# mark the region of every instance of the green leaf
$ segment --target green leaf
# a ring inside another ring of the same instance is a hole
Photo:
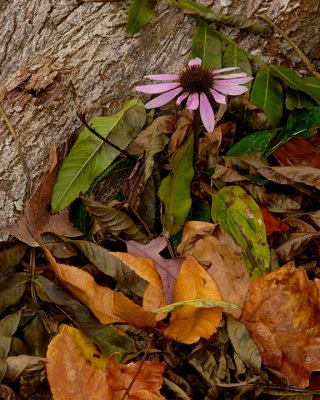
[[[69,243],[73,243],[88,259],[92,263],[97,266],[97,268],[107,275],[113,277],[120,285],[125,287],[130,290],[138,296],[143,297],[148,282],[146,281],[137,274],[128,266],[103,247],[91,242],[80,240],[70,240],[64,239]]]
[[[272,130],[268,131],[258,131],[244,137],[231,148],[226,154],[232,156],[237,156],[243,153],[254,152],[259,152],[264,153],[268,148],[271,141],[275,136],[277,132],[276,130]]]
[[[7,316],[0,321],[0,382],[1,382],[6,372],[7,368],[6,360],[10,350],[11,343],[12,337],[16,331],[19,324],[21,317],[22,313],[21,309],[15,313]]]
[[[0,278],[0,312],[4,311],[7,307],[14,304],[18,302],[23,294],[26,288],[26,284],[31,278],[29,274],[22,272],[13,273]]]
[[[172,312],[170,311],[176,310],[185,306],[191,306],[197,308],[217,308],[215,307],[224,308],[235,309],[239,308],[238,305],[222,301],[205,299],[194,299],[192,300],[186,300],[170,304],[170,305],[165,306],[158,309],[154,310],[155,313],[161,313]]]
[[[217,194],[212,196],[212,209],[211,213],[213,221],[220,224],[224,231],[231,235],[236,242],[242,249],[242,255],[247,266],[249,273],[253,276],[262,275],[268,270],[270,262],[270,253],[266,235],[266,231],[261,212],[258,206],[252,197],[247,194],[240,186],[229,186],[221,189]]]
[[[244,324],[238,321],[229,314],[226,314],[227,322],[227,331],[232,344],[235,350],[243,361],[254,371],[258,374],[260,374],[262,359],[259,350],[257,346],[252,339],[247,329]]]
[[[250,97],[250,101],[259,108],[263,110],[273,127],[276,127],[279,123],[282,115],[283,105],[283,93],[282,86],[279,80],[272,75],[269,68],[261,68],[257,74],[255,79],[253,85]]]
[[[9,268],[19,264],[21,261],[26,251],[27,247],[27,245],[22,243],[7,249],[0,252],[0,271],[3,272],[7,270]]]
[[[303,92],[297,90],[291,89],[289,86],[286,91],[286,99],[285,103],[288,110],[292,110],[296,108],[305,108],[309,109],[313,107],[314,103],[310,97]]]
[[[216,23],[233,27],[257,34],[264,34],[270,30],[269,26],[263,25],[244,16],[243,15],[231,16],[223,14],[218,14],[214,12],[208,8],[195,2],[191,0],[182,0],[176,4],[187,14],[195,15],[200,17],[208,21]]]
[[[133,34],[138,33],[152,18],[154,14],[154,9],[156,4],[156,0],[132,0],[129,7],[128,12],[128,16],[127,29],[128,33]]]
[[[80,192],[86,192],[96,177],[100,175],[113,161],[119,155],[119,151],[102,141],[85,127],[80,134],[76,142],[60,168],[53,191],[52,202],[52,207],[54,211],[59,211],[69,205],[73,200],[77,198]],[[145,123],[146,113],[143,103],[136,98],[125,103],[120,111],[113,116],[107,117],[96,117],[89,121],[89,125],[98,133],[121,149],[125,149],[128,145],[139,132]]]
[[[307,137],[312,135],[316,133],[316,131],[320,126],[320,107],[314,107],[309,110],[295,110],[289,117],[287,121],[287,125],[286,130],[291,133],[291,137]]]
[[[61,289],[46,278],[40,275],[39,275],[35,281],[38,296],[44,301],[56,304],[60,306],[75,319],[79,326],[88,336],[92,338],[106,356],[110,356],[111,354],[118,353],[118,361],[122,358],[124,354],[129,353],[134,351],[134,343],[132,339],[125,335],[112,325],[103,325],[98,323],[87,308],[75,300]]]
[[[94,219],[98,223],[102,229],[110,233],[115,236],[119,236],[122,232],[126,239],[127,240],[134,240],[141,243],[146,243],[148,240],[144,233],[140,231],[132,220],[126,213],[104,204],[89,198],[83,197],[82,196],[82,200],[86,206],[90,214]]]
[[[215,69],[219,69],[221,66],[221,41],[207,24],[203,23],[199,23],[196,29],[192,39],[192,45],[191,58],[195,58],[197,57],[201,58],[204,66],[211,70]]]
[[[302,78],[297,75],[294,71],[289,68],[284,66],[270,65],[270,70],[272,74],[276,77],[280,78],[286,85],[293,89],[299,90],[306,93],[316,100],[319,105],[320,103],[320,80],[315,77]]]
[[[194,175],[193,156],[194,136],[190,135],[187,141],[177,152],[174,156],[172,162],[173,166],[172,171],[162,182],[158,191],[158,195],[165,207],[165,229],[171,236],[175,234],[180,230],[186,219],[191,208],[192,201],[190,191],[190,185]]]
[[[222,66],[225,67],[240,67],[240,70],[246,73],[247,73],[248,76],[252,76],[252,70],[251,65],[245,51],[239,48],[235,45],[229,45],[226,49],[223,55],[222,62]]]

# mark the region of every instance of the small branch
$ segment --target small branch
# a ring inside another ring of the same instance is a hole
[[[0,113],[6,125],[14,140],[17,150],[19,159],[20,159],[27,181],[27,189],[29,198],[31,197],[32,189],[31,184],[30,171],[26,161],[26,159],[21,149],[20,143],[18,139],[14,129],[4,111],[1,105],[0,106]]]
[[[121,153],[127,157],[128,157],[136,161],[136,159],[130,154],[124,150],[121,149],[116,145],[112,143],[106,138],[105,138],[89,125],[86,120],[84,115],[77,112],[77,115],[83,124],[87,129],[101,140]]]
[[[314,66],[309,59],[300,49],[292,39],[290,39],[288,35],[271,20],[270,20],[268,16],[264,15],[259,16],[270,25],[276,31],[289,43],[299,56],[308,69],[316,78],[320,79],[320,75],[316,70]]]
[[[140,364],[130,384],[126,390],[121,400],[124,400],[129,394],[129,392],[138,376],[146,359],[150,349],[152,341],[153,335],[150,335],[148,343],[142,359]]]

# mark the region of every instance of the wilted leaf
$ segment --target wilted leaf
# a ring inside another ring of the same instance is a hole
[[[146,327],[155,325],[155,318],[153,313],[145,310],[134,303],[120,292],[115,292],[109,288],[97,285],[91,275],[79,268],[63,264],[57,263],[47,249],[44,247],[46,255],[49,260],[52,267],[59,279],[73,294],[77,298],[89,308],[101,323],[108,324],[118,322],[126,322],[138,327]]]
[[[181,388],[175,383],[168,379],[164,377],[163,380],[164,385],[166,386],[168,390],[174,394],[174,398],[177,400],[191,400],[191,398],[184,392],[182,388]]]
[[[230,315],[226,315],[227,319],[227,329],[228,335],[233,346],[235,350],[244,362],[254,371],[258,374],[260,374],[261,366],[261,356],[258,348],[250,336],[244,324],[236,320]]]
[[[11,343],[12,337],[16,331],[19,324],[21,317],[22,313],[20,310],[15,313],[7,316],[0,321],[0,382],[1,382],[7,370],[6,360],[10,350]]]
[[[179,252],[184,256],[191,255],[196,258],[201,265],[206,268],[207,272],[213,279],[217,285],[223,300],[230,303],[237,304],[240,309],[236,310],[225,309],[236,317],[240,316],[242,306],[245,300],[249,284],[249,278],[247,269],[238,252],[239,249],[231,245],[231,240],[222,235],[220,230],[216,225],[198,221],[188,221],[185,226],[181,243],[178,248]]]
[[[191,208],[191,202],[190,185],[194,175],[193,158],[193,149],[194,139],[193,135],[190,135],[186,142],[173,157],[172,165],[173,163],[172,171],[161,183],[158,194],[165,207],[165,229],[170,235],[174,235],[180,230],[186,219]]]
[[[65,292],[59,287],[55,285],[49,280],[43,276],[39,275],[35,281],[37,294],[41,300],[59,305],[65,310],[67,314],[71,313],[72,318],[74,318],[84,332],[93,339],[105,356],[109,356],[116,352],[121,360],[123,354],[133,352],[134,348],[132,339],[125,335],[112,325],[105,326],[97,322],[92,316],[89,310]]]
[[[275,232],[279,232],[290,231],[290,227],[278,218],[274,217],[265,206],[260,206],[260,208],[266,228],[266,232],[267,236],[268,236]]]
[[[221,42],[220,40],[206,23],[202,22],[198,24],[192,39],[192,48],[190,57],[193,59],[197,57],[201,58],[203,65],[207,68],[211,70],[217,69],[221,68]]]
[[[281,166],[303,166],[301,165],[308,166],[320,169],[320,135],[316,135],[310,138],[295,138],[289,141],[276,150],[273,155],[277,160]]]
[[[273,77],[268,67],[259,70],[255,78],[251,92],[250,101],[259,108],[263,110],[273,127],[276,127],[279,123],[282,115],[283,103],[283,99],[282,86],[279,80]]]
[[[23,331],[24,337],[23,335],[24,340],[29,347],[29,354],[40,357],[45,357],[46,352],[48,343],[48,335],[47,326],[44,325],[44,323],[47,319],[44,311],[40,310],[36,313],[35,313],[32,318],[30,323],[29,323],[24,327]]]
[[[81,400],[85,399],[92,400],[112,400],[112,394],[107,382],[104,369],[106,364],[106,360],[97,350],[94,344],[84,335],[78,330],[71,327],[65,326],[62,330],[49,344],[47,354],[47,375],[51,391],[55,400]]]
[[[183,260],[182,258],[170,259],[164,258],[158,254],[168,245],[164,237],[159,237],[156,239],[154,239],[147,244],[143,245],[133,241],[128,241],[126,242],[128,253],[138,256],[146,257],[152,259],[156,264],[157,270],[161,278],[163,290],[167,303],[173,303],[173,293],[176,282]]]
[[[23,257],[26,251],[27,247],[25,244],[21,243],[14,246],[4,250],[0,252],[0,269],[1,273],[5,271],[9,268],[19,264]]]
[[[26,283],[32,278],[28,273],[20,272],[16,272],[18,273],[13,273],[0,278],[0,312],[4,311],[9,305],[12,305],[18,302],[25,291],[26,287]]]
[[[220,223],[223,229],[232,236],[237,243],[242,248],[244,259],[251,275],[255,276],[263,274],[269,267],[270,259],[270,252],[266,237],[266,231],[260,209],[253,199],[241,187],[235,186],[230,186],[222,189],[215,195],[212,196],[212,218],[215,222]]]
[[[55,180],[58,164],[56,148],[52,148],[50,152],[50,168],[48,173],[42,180],[40,184],[34,193],[25,209],[24,213],[16,222],[5,230],[16,237],[21,241],[33,247],[37,247],[39,244],[40,237],[43,232],[52,232],[61,235],[73,237],[81,236],[83,232],[78,232],[68,219],[68,211],[61,215],[50,215],[49,210],[52,190]]]
[[[184,108],[180,113],[177,121],[175,130],[171,136],[168,148],[168,153],[169,155],[174,153],[180,148],[182,143],[183,143],[190,133],[192,128],[194,116],[192,112]]]
[[[128,12],[128,16],[127,29],[128,33],[133,34],[137,33],[150,21],[153,16],[156,3],[156,0],[132,0],[129,7]]]
[[[217,307],[234,309],[238,308],[238,306],[234,304],[228,303],[223,301],[204,299],[202,299],[198,298],[200,299],[186,300],[178,302],[162,307],[158,309],[154,310],[154,312],[159,313],[170,312],[174,310],[177,310],[183,307],[188,306],[194,307],[197,308],[213,308]]]
[[[303,252],[303,251],[310,241],[314,239],[319,238],[320,232],[305,232],[301,233],[293,233],[282,243],[275,249],[276,254],[283,263],[287,262],[293,259],[297,255]]]
[[[2,384],[0,384],[0,397],[4,399],[5,400],[19,400],[19,398],[15,393],[9,386]]]
[[[222,317],[222,312],[220,308],[211,309],[200,309],[190,306],[186,306],[178,310],[172,312],[169,327],[165,330],[164,335],[170,339],[183,343],[189,344],[197,342],[202,337],[208,339],[216,330],[219,323]],[[192,256],[187,256],[184,261],[181,268],[176,285],[174,293],[174,301],[177,302],[188,300],[200,299],[221,300],[221,297],[218,288],[210,276]]]
[[[241,181],[248,181],[251,179],[248,177],[246,177],[237,172],[236,170],[227,166],[220,165],[216,165],[215,171],[211,178],[213,182],[214,181],[218,179],[219,179],[224,182],[229,183]]]
[[[163,382],[163,375],[165,368],[165,364],[161,363],[146,361],[144,363],[138,362],[125,365],[121,364],[116,364],[114,356],[111,356],[108,360],[106,368],[106,376],[109,386],[113,393],[113,400],[122,400],[126,390],[132,382],[138,370],[139,372],[126,398],[129,400],[149,400],[166,399],[159,393]]]
[[[100,175],[112,162],[119,154],[120,152],[97,137],[86,128],[83,129],[74,145],[64,161],[58,173],[57,179],[53,190],[52,201],[52,208],[56,211],[61,210],[70,204],[73,200],[77,198],[80,192],[85,193],[96,177]],[[98,133],[121,149],[125,149],[142,128],[145,122],[145,109],[143,104],[139,99],[134,99],[126,102],[118,113],[109,117],[96,117],[89,121],[89,125]]]
[[[24,355],[17,356],[12,356],[8,357],[6,361],[7,365],[7,370],[5,376],[5,378],[11,381],[21,377],[27,377],[31,375],[36,371],[44,369],[46,365],[46,358],[34,356]]]
[[[203,379],[208,386],[211,387],[215,385],[215,370],[217,366],[217,363],[212,352],[208,350],[205,346],[197,347],[201,345],[199,345],[191,352],[188,358],[189,364],[193,366]]]
[[[272,368],[289,378],[291,384],[306,387],[309,381],[309,375],[312,371],[319,370],[320,350],[320,337],[319,286],[318,282],[308,280],[306,272],[302,269],[295,268],[291,262],[281,268],[263,277],[259,277],[251,283],[248,295],[241,318],[247,327],[251,336],[258,346],[261,354],[264,365]]]
[[[144,243],[148,240],[144,233],[140,231],[133,221],[126,213],[116,209],[109,205],[106,205],[102,203],[86,197],[82,197],[82,201],[83,201],[87,208],[89,213],[93,216],[95,220],[103,230],[108,232],[115,236],[123,234],[125,238],[135,240]]]

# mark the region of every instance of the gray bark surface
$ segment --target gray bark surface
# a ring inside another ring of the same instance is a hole
[[[123,2],[93,2],[81,0],[0,0],[0,102],[15,130],[30,171],[33,190],[46,170],[50,146],[55,144],[61,147],[82,127],[76,115],[76,111],[85,112],[88,118],[97,115],[106,115],[116,111],[125,99],[135,97],[134,86],[142,83],[142,78],[146,73],[178,72],[186,63],[191,45],[191,38],[195,27],[192,19],[162,0],[158,4],[155,18],[142,32],[132,37],[126,33],[126,21],[127,5]],[[256,18],[261,13],[266,13],[288,33],[309,57],[319,60],[319,3],[315,0],[292,1],[288,0],[239,0],[235,1],[221,0],[214,3],[213,10],[242,14]],[[13,223],[23,211],[28,196],[26,175],[14,141],[2,119],[0,117],[0,229]],[[300,68],[300,61],[287,43],[273,33],[265,39],[251,34],[235,32],[238,43],[248,50],[252,50],[267,60]]]

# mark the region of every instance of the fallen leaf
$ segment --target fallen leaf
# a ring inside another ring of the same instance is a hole
[[[77,230],[71,223],[68,218],[68,211],[64,211],[62,214],[50,215],[48,209],[50,206],[52,189],[54,184],[58,167],[57,153],[56,148],[51,148],[50,155],[50,166],[48,174],[43,178],[38,187],[34,193],[25,209],[24,214],[12,225],[4,230],[16,237],[21,241],[32,247],[38,247],[41,240],[41,234],[45,232],[50,232],[69,237],[75,237],[83,235],[83,233]]]
[[[220,308],[200,309],[190,306],[187,306],[172,312],[169,327],[165,330],[164,335],[168,338],[182,343],[189,344],[195,343],[202,337],[208,339],[217,329],[222,317],[222,312]],[[178,302],[186,300],[202,299],[221,300],[221,296],[215,283],[210,276],[196,260],[193,256],[187,256],[181,267],[174,293],[174,302]]]
[[[26,377],[31,375],[35,372],[45,368],[46,364],[46,358],[28,355],[20,355],[18,356],[12,356],[8,357],[6,361],[7,365],[7,370],[5,376],[5,378],[11,381],[21,377]]]
[[[185,225],[182,239],[178,249],[183,256],[191,255],[206,269],[208,274],[213,278],[219,290],[224,301],[235,304],[239,306],[239,310],[224,310],[239,318],[249,285],[249,277],[247,269],[239,253],[239,249],[235,244],[230,246],[231,239],[226,239],[226,235],[222,236],[218,225],[208,223],[199,221],[188,221]]]
[[[212,181],[216,181],[214,180],[219,179],[227,183],[241,181],[250,181],[249,177],[245,177],[238,172],[234,169],[230,167],[221,165],[217,165],[215,169],[215,171],[211,178]]]
[[[320,236],[320,232],[315,232],[313,233],[307,232],[305,233],[293,233],[282,243],[275,250],[275,251],[281,262],[287,262],[293,259],[297,255],[301,253],[309,243],[310,241],[319,237]]]
[[[0,268],[1,274],[11,267],[18,265],[21,261],[27,249],[26,245],[22,243],[21,243],[1,251],[0,254]]]
[[[168,154],[170,155],[176,152],[181,146],[190,133],[192,128],[193,120],[194,118],[193,113],[186,109],[183,109],[180,114],[176,126],[176,128],[171,137],[170,140],[168,148]]]
[[[174,289],[179,272],[181,268],[182,263],[184,259],[181,257],[174,259],[167,259],[163,257],[159,254],[167,245],[166,239],[162,237],[158,237],[157,239],[152,239],[149,243],[144,245],[133,241],[126,241],[127,251],[131,254],[138,256],[146,257],[152,259],[156,264],[157,270],[161,278],[164,295],[168,304],[173,303],[173,295]]]
[[[95,345],[80,331],[72,327],[64,326],[59,334],[53,338],[48,347],[47,354],[47,375],[51,391],[55,400],[81,400],[85,399],[90,400],[113,400],[112,393],[108,385],[105,373],[106,360],[103,355],[99,353]]]
[[[278,218],[274,217],[269,211],[268,208],[264,207],[265,206],[260,206],[260,208],[264,221],[266,228],[266,232],[267,236],[268,236],[275,232],[279,232],[290,231],[290,227],[285,223]]]
[[[320,138],[319,134],[309,138],[294,138],[287,142],[275,151],[273,154],[281,166],[303,166],[301,165],[308,166],[320,169]]]
[[[261,354],[264,365],[273,369],[288,377],[291,384],[306,387],[309,381],[310,372],[320,369],[320,308],[319,281],[309,281],[305,271],[294,267],[293,263],[289,263],[281,268],[265,276],[258,278],[251,282],[247,298],[241,318],[247,327],[251,336],[258,346]]]
[[[129,400],[154,400],[165,399],[160,393],[163,381],[163,375],[166,365],[162,363],[146,361],[142,362],[130,363],[125,365],[115,363],[115,356],[111,356],[108,360],[106,367],[106,378],[109,386],[113,393],[113,400],[122,400],[125,393],[135,377],[137,372],[139,372],[126,397]]]
[[[137,305],[120,292],[115,292],[109,288],[101,286],[96,284],[92,276],[79,268],[63,264],[57,263],[45,246],[44,247],[45,253],[52,267],[59,279],[68,290],[78,299],[89,308],[99,321],[103,324],[108,324],[118,322],[126,322],[140,328],[152,326],[155,326],[155,318],[153,313],[142,308]]]
[[[174,310],[177,310],[183,307],[187,306],[191,306],[197,308],[215,308],[215,307],[235,309],[239,307],[238,306],[234,304],[228,303],[224,301],[218,300],[198,299],[195,299],[191,300],[186,300],[174,303],[160,308],[153,311],[157,313],[170,312]]]

